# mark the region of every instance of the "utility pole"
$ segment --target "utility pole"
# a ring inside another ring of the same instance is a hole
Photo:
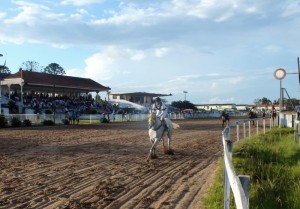
[[[186,101],[186,95],[188,92],[187,91],[183,91],[184,95],[185,93],[185,97],[184,101]]]

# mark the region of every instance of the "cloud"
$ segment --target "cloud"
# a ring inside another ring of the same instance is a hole
[[[234,85],[238,84],[244,81],[245,80],[244,77],[240,76],[238,76],[234,77],[228,78],[228,83]]]
[[[0,12],[0,19],[4,19],[6,15],[6,13],[2,12]]]
[[[208,100],[209,101],[202,103],[205,104],[218,104],[235,103],[235,99],[236,100],[234,97],[226,98],[214,97]]]
[[[156,56],[162,56],[166,54],[167,45],[171,45],[175,40],[176,43],[194,46],[195,42],[200,43],[203,49],[210,49],[216,46],[221,47],[227,43],[230,44],[236,32],[241,30],[241,28],[235,28],[227,29],[228,34],[223,42],[219,38],[219,32],[224,26],[216,25],[202,21],[203,18],[217,22],[221,22],[236,21],[235,18],[243,13],[255,15],[249,12],[249,8],[253,12],[257,13],[262,10],[264,5],[257,5],[238,1],[234,2],[227,0],[218,3],[214,0],[210,1],[206,0],[201,1],[191,0],[174,0],[160,3],[153,3],[143,4],[138,1],[134,1],[136,4],[123,2],[117,7],[112,8],[108,7],[103,8],[99,7],[99,13],[93,13],[88,7],[84,8],[69,8],[67,11],[63,6],[60,8],[52,2],[47,2],[47,6],[39,4],[22,1],[13,1],[18,7],[19,13],[13,17],[11,12],[9,19],[4,19],[4,26],[0,21],[0,26],[3,32],[2,37],[8,41],[25,42],[29,41],[37,43],[44,43],[53,46],[69,46],[73,45],[94,46],[120,45],[130,48],[161,48],[161,51],[155,51]],[[102,0],[64,0],[63,4],[81,5],[94,3],[100,4],[105,2]],[[250,15],[244,25],[237,25],[243,27],[252,20]],[[206,41],[207,37],[216,40],[211,42]],[[244,37],[241,32],[238,38]],[[14,32],[17,27],[18,33]]]
[[[145,26],[155,25],[158,21],[158,19],[162,14],[158,12],[155,8],[138,8],[133,4],[127,4],[123,6],[121,6],[119,11],[112,10],[108,13],[110,13],[110,17],[93,20],[92,23],[98,25],[131,25],[133,24]]]
[[[36,22],[37,22],[41,19],[38,18],[39,16],[44,17],[48,15],[46,14],[49,10],[49,8],[43,5],[39,4],[32,3],[23,1],[14,1],[12,2],[20,6],[19,7],[18,10],[22,11],[16,16],[10,19],[5,20],[4,23],[9,24],[26,24],[29,26],[34,26]]]
[[[99,80],[104,81],[102,80],[107,80],[111,79],[114,73],[114,72],[111,68],[115,60],[113,58],[106,54],[102,53],[98,53],[94,54],[85,60],[86,67],[84,68],[85,72],[83,73],[84,77],[91,78],[96,79],[94,80]]]
[[[281,50],[280,46],[274,45],[268,45],[264,47],[264,50],[271,52],[274,52],[275,53],[280,51]]]
[[[107,81],[111,79],[118,74],[130,74],[130,72],[123,68],[123,66],[119,67],[117,63],[122,62],[135,62],[144,59],[145,55],[144,51],[138,50],[134,50],[126,48],[115,46],[107,46],[103,51],[93,54],[86,59],[85,60],[85,66],[83,70],[73,69],[68,70],[68,75],[80,75],[84,77],[91,78],[99,82],[103,81]]]
[[[61,1],[61,4],[64,5],[69,5],[82,6],[91,4],[95,4],[104,2],[106,0],[65,0]]]
[[[286,17],[299,14],[300,12],[300,2],[298,1],[288,1],[287,5],[284,10],[282,14],[283,17]]]
[[[169,49],[167,48],[159,48],[155,49],[155,53],[154,51],[156,57],[163,57],[164,56],[168,53]]]

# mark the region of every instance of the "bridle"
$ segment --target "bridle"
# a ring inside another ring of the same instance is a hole
[[[156,114],[151,113],[150,117],[149,115],[149,121],[148,119],[149,124],[149,128],[150,128],[155,131],[159,130],[162,126],[162,123],[161,123],[156,127],[154,126],[158,123],[157,122],[156,123],[157,119],[155,115]],[[151,127],[150,125],[151,123]]]

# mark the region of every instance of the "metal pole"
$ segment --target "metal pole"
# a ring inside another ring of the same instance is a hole
[[[282,110],[282,104],[283,106],[282,102],[283,104],[282,99],[282,80],[280,80],[280,95],[279,108],[280,113]]]

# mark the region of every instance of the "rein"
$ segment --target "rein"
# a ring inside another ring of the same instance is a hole
[[[156,117],[155,119],[155,123],[154,127],[153,125],[151,129],[155,131],[156,131],[161,128],[163,124],[161,122],[158,126],[158,127],[155,128],[155,127],[157,124],[156,120],[157,121]],[[150,119],[154,119],[153,118],[149,118],[149,121],[153,121]]]
[[[153,127],[152,130],[156,131],[161,128],[162,124],[162,123],[156,128]]]

